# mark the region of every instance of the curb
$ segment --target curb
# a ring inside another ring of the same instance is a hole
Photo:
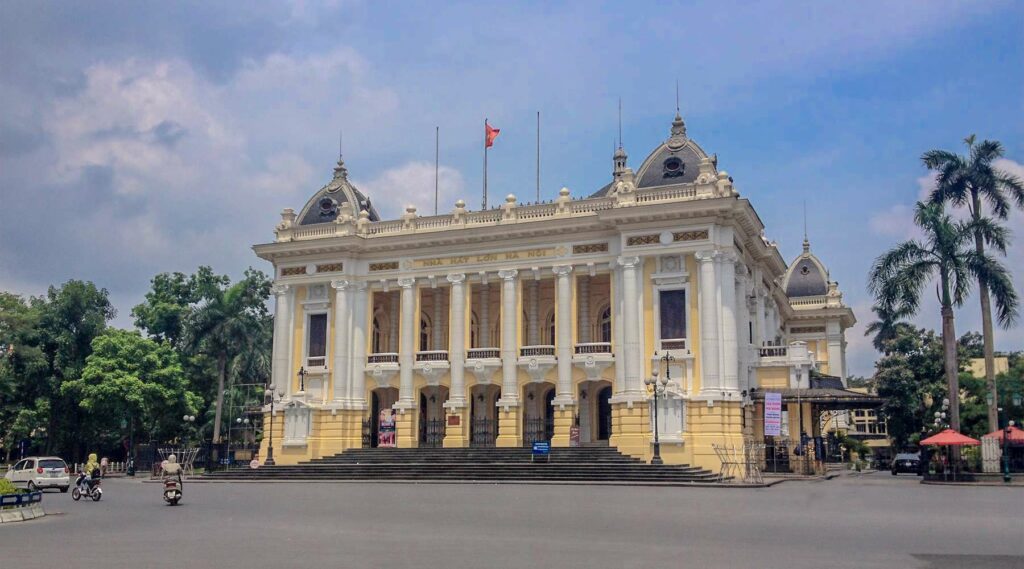
[[[39,502],[28,506],[5,510],[0,511],[0,524],[14,523],[26,521],[45,516],[45,512]]]

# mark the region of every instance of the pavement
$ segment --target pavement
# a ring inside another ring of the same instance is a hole
[[[831,568],[1024,568],[1024,492],[1019,488],[926,486],[916,477],[876,473],[841,476],[833,480],[791,481],[770,488],[725,490],[705,488],[547,485],[370,484],[185,484],[183,504],[173,508],[162,504],[160,486],[129,479],[105,480],[102,502],[72,502],[70,494],[46,493],[46,518],[0,526],[0,567],[26,569],[61,566],[117,568],[261,568],[265,567],[382,568],[421,567],[455,569],[556,567],[561,568]]]

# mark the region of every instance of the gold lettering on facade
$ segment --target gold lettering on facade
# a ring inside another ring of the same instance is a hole
[[[475,255],[468,255],[412,260],[412,268],[423,268],[455,266],[512,260],[545,258],[559,256],[559,248],[541,248],[535,249]]]

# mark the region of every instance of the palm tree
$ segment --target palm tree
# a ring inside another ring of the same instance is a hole
[[[1012,289],[1008,272],[997,260],[970,249],[969,243],[976,229],[975,224],[967,222],[956,222],[945,212],[941,204],[926,204],[918,202],[915,212],[915,222],[923,232],[923,241],[912,240],[902,243],[877,258],[870,273],[869,288],[876,297],[879,305],[897,313],[909,315],[918,313],[924,287],[930,280],[937,279],[936,290],[941,307],[944,366],[950,398],[950,424],[953,429],[960,431],[957,347],[953,308],[961,306],[969,293],[974,280],[984,280],[988,285],[999,307],[1011,301]],[[1005,243],[1005,233],[995,232],[986,233],[992,241]]]
[[[193,349],[216,357],[218,382],[213,430],[213,443],[219,443],[223,411],[226,378],[231,364],[238,355],[251,352],[260,337],[257,331],[265,319],[266,309],[263,303],[267,294],[260,295],[261,283],[254,283],[249,277],[226,289],[215,287],[208,291],[206,300],[189,315],[188,340]]]
[[[969,152],[967,156],[961,156],[949,151],[935,150],[924,153],[922,160],[927,168],[937,171],[936,187],[931,196],[933,204],[949,202],[955,206],[968,208],[976,228],[974,232],[975,250],[979,256],[984,255],[986,245],[996,245],[987,240],[983,228],[985,224],[996,224],[983,215],[982,202],[986,202],[997,220],[1006,220],[1013,201],[1018,208],[1024,209],[1024,183],[1017,177],[993,167],[992,163],[1005,154],[1001,142],[984,140],[976,144],[976,137],[972,135],[964,140]],[[996,430],[998,426],[998,400],[995,381],[993,325],[989,284],[979,279],[979,297],[981,302],[984,354],[987,386],[992,395],[992,401],[988,409],[989,430]],[[1016,295],[1011,289],[1006,305],[1000,306],[999,322],[1005,328],[1012,324],[1016,317],[1018,306]],[[1005,247],[997,247],[1004,253]]]
[[[889,343],[896,339],[900,330],[909,325],[901,320],[905,315],[894,307],[882,305],[874,305],[871,310],[876,314],[878,320],[869,324],[865,331],[865,337],[874,334],[872,343],[876,350],[887,356],[891,351]]]

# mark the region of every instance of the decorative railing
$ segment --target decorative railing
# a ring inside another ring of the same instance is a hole
[[[376,353],[368,355],[367,359],[367,363],[372,364],[388,363],[391,364],[398,364],[399,356],[397,353]]]
[[[576,344],[574,353],[579,355],[588,354],[611,354],[611,342],[592,342],[590,343],[580,343]]]
[[[660,339],[660,346],[661,350],[687,350],[687,341],[684,337],[680,339]]]
[[[430,350],[428,351],[419,351],[415,353],[415,362],[423,362],[446,361],[448,360],[448,350]]]
[[[500,358],[500,349],[496,348],[472,348],[468,350],[467,358],[470,359]]]
[[[824,295],[816,295],[818,296],[799,297],[790,299],[790,305],[795,308],[800,307],[816,307],[825,305],[827,301],[827,297]]]
[[[322,368],[326,366],[326,357],[322,356],[318,357],[306,357],[306,368]]]
[[[520,348],[520,357],[546,356],[555,356],[555,347],[552,345],[538,345],[536,346],[524,346]]]
[[[788,346],[762,346],[759,350],[759,356],[763,358],[785,358],[788,354]]]
[[[420,216],[413,212],[402,219],[372,222],[362,218],[333,223],[326,223],[309,226],[293,226],[281,229],[280,240],[308,240],[356,234],[369,237],[410,232],[443,230],[452,227],[521,223],[554,218],[559,216],[591,214],[616,207],[620,199],[613,196],[573,199],[565,195],[553,201],[528,205],[513,202],[511,209],[508,204],[482,211],[457,210],[453,213],[431,216]],[[698,184],[682,184],[658,188],[637,190],[635,203],[644,204],[667,201],[691,200],[698,198]],[[717,195],[712,184],[708,184],[708,195]]]

